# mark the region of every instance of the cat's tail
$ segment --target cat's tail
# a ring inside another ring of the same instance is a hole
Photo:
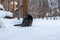
[[[13,26],[21,26],[23,24],[16,24]]]

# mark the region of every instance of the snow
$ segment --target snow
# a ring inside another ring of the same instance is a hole
[[[1,9],[5,10],[2,4],[0,4],[0,8],[3,8]]]
[[[1,24],[3,24],[1,20],[0,21],[0,28],[4,27],[5,26]]]
[[[49,20],[43,19],[45,20],[39,19],[34,19],[33,23],[31,27],[24,27],[16,26],[16,27],[12,25],[19,23],[18,24],[22,22],[22,19],[18,20],[17,18],[11,19],[6,19],[2,18],[0,19],[3,24],[2,25],[4,24],[4,27],[2,28],[0,28],[0,40],[60,40],[60,20]]]
[[[1,9],[0,11],[0,18],[2,18],[6,16],[8,16],[13,17],[13,13],[12,13],[9,11],[4,11],[4,9],[3,5],[1,4],[0,3],[0,8],[2,8],[3,10],[3,12]]]
[[[12,13],[8,11],[4,11],[0,10],[0,18],[4,18],[2,17],[8,16],[13,17],[13,13]]]
[[[19,21],[17,18],[12,19],[8,19],[4,18],[3,17],[7,15],[11,16],[13,14],[11,12],[7,11],[0,11],[0,40],[60,40],[60,20],[59,19],[57,20],[50,20],[50,17],[47,21],[45,17],[44,20],[42,19],[33,19],[33,23],[31,27],[24,27],[18,26],[14,26],[14,24],[21,24],[21,23],[23,19],[21,17]],[[57,18],[59,18],[58,16]]]
[[[19,3],[15,2],[14,3],[15,4],[17,5]],[[13,4],[13,1],[12,2],[9,4]]]

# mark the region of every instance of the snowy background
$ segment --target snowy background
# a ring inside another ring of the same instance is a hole
[[[43,19],[45,20],[39,19],[34,19],[33,23],[31,27],[24,27],[16,26],[16,27],[12,25],[19,23],[18,24],[22,22],[22,19],[18,20],[17,18],[12,19],[8,19],[0,18],[1,23],[0,21],[1,24],[2,22],[0,30],[0,40],[60,40],[60,20],[49,20]]]
[[[5,16],[12,16],[13,14],[12,13],[8,11],[6,11],[2,10],[4,11],[0,10],[0,40],[60,40],[60,20],[59,19],[57,20],[50,20],[50,18],[47,20],[45,17],[43,21],[43,19],[33,19],[33,23],[31,27],[24,27],[16,26],[15,28],[14,24],[20,24],[22,22],[22,18],[21,17],[19,21],[17,18],[11,19],[7,19],[3,17]],[[60,17],[56,17],[59,18],[60,18]],[[7,14],[8,14],[9,15],[7,15]]]

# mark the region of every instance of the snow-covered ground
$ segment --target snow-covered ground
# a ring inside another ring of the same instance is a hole
[[[13,25],[17,23],[21,23],[22,21],[22,19],[18,20],[17,18],[12,19],[8,19],[0,18],[0,20],[2,23],[2,25],[5,25],[1,28],[0,29],[0,40],[60,40],[60,20],[49,20],[43,19],[45,20],[39,19],[34,19],[33,23],[31,27],[25,27],[15,26],[17,27],[13,26]]]
[[[11,13],[7,11],[0,11],[0,40],[60,40],[60,20],[53,20],[47,19],[49,20],[43,19],[45,20],[39,19],[35,19],[34,18],[33,23],[31,27],[24,27],[16,26],[15,28],[14,24],[20,24],[22,21],[22,17],[19,21],[17,18],[11,19],[4,19],[3,17],[7,15],[11,16],[13,14],[9,14]]]

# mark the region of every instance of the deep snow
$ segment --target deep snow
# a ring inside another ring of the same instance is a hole
[[[18,20],[17,18],[11,19],[6,19],[2,18],[0,19],[3,24],[1,24],[5,26],[1,28],[0,29],[0,40],[60,40],[60,20],[49,20],[43,19],[45,20],[39,19],[34,19],[33,23],[31,27],[22,27],[18,26],[14,27],[13,25],[17,23],[21,23],[22,21],[22,19]]]

